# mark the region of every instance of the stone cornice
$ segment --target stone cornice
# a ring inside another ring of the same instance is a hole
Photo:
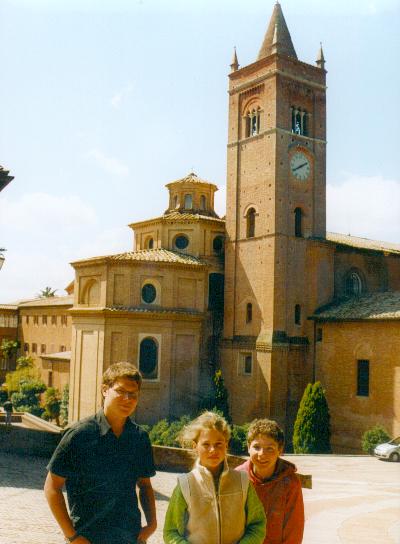
[[[258,135],[252,136],[231,142],[228,143],[227,146],[229,148],[235,147],[242,144],[246,144],[257,139],[260,139],[265,136],[272,134],[284,134],[289,135],[297,140],[300,140],[299,145],[302,141],[306,142],[308,141],[323,144],[327,144],[327,140],[309,137],[302,135],[293,134],[291,131],[277,127],[274,127],[261,132]],[[297,145],[294,141],[292,145]]]
[[[147,319],[183,321],[202,321],[206,317],[204,313],[196,311],[194,312],[171,308],[142,311],[135,311],[136,308],[129,309],[125,308],[113,308],[101,307],[95,308],[75,307],[70,310],[70,314],[74,317],[101,317],[105,318],[116,317],[118,318],[125,317],[132,319]]]

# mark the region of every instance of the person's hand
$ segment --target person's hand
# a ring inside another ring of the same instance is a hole
[[[153,525],[148,525],[143,527],[142,527],[138,535],[137,540],[137,544],[145,544],[146,542],[155,531],[157,526]]]

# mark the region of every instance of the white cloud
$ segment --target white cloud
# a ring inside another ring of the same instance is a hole
[[[96,221],[96,216],[94,210],[87,205],[77,196],[72,195],[66,196],[57,196],[45,193],[32,193],[23,195],[19,200],[12,201],[5,196],[0,198],[0,226],[3,230],[11,227],[14,232],[21,231],[27,234],[31,232],[52,234],[65,230],[78,230],[89,225],[93,225]]]
[[[133,92],[134,88],[132,84],[129,84],[121,89],[120,91],[116,92],[112,98],[111,99],[111,104],[113,108],[118,109],[120,106],[122,101],[124,100]]]
[[[384,179],[380,176],[372,177],[365,177],[354,175],[348,175],[346,180],[339,184],[327,184],[327,230],[329,231],[347,234],[378,240],[400,243],[400,181]]]
[[[100,150],[94,148],[86,153],[86,157],[94,159],[97,164],[104,170],[108,173],[119,176],[124,177],[128,175],[129,171],[128,167],[119,160],[113,157],[109,157],[103,154]]]

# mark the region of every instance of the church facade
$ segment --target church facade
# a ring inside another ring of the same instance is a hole
[[[219,218],[214,210],[214,194],[218,187],[192,174],[167,185],[169,193],[168,209],[162,216],[130,225],[134,233],[134,251],[72,262],[76,273],[72,314],[70,419],[74,421],[94,412],[100,405],[100,382],[103,371],[112,363],[124,359],[137,364],[144,375],[143,396],[137,416],[139,422],[152,423],[164,417],[175,417],[196,411],[207,399],[213,369],[221,366],[228,390],[233,421],[240,423],[259,417],[275,418],[290,432],[304,388],[311,381],[320,380],[326,390],[332,421],[332,443],[335,451],[358,449],[358,439],[364,431],[379,422],[395,435],[400,433],[400,246],[326,232],[326,70],[321,47],[315,67],[298,59],[280,5],[276,3],[257,61],[240,69],[235,52],[229,78],[229,109],[226,218]]]

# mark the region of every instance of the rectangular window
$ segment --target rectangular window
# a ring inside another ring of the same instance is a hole
[[[67,326],[67,317],[66,315],[62,315],[61,318],[61,322],[62,326]]]
[[[29,323],[29,315],[26,315],[25,317],[25,321],[28,326]]]
[[[37,353],[37,345],[36,343],[32,343],[32,353]]]
[[[66,351],[66,347],[65,345],[61,345],[60,348],[60,352],[64,352]]]
[[[239,361],[238,374],[241,375],[252,375],[253,371],[253,358],[251,353],[240,353],[239,357]]]
[[[52,316],[51,317],[51,324],[53,325],[57,325],[57,317],[58,316],[54,315]]]
[[[316,335],[316,340],[317,342],[321,342],[323,338],[323,332],[322,328],[317,328]]]
[[[50,370],[48,372],[48,387],[53,387],[53,372],[54,371]]]
[[[42,323],[43,325],[47,325],[47,317],[48,316],[44,315],[42,317]]]
[[[28,343],[24,343],[24,352],[29,352],[29,345]]]
[[[361,396],[368,397],[369,395],[369,360],[357,360],[357,396]]]
[[[41,346],[41,354],[45,354],[46,352],[46,346],[47,345],[43,344]]]
[[[33,321],[34,325],[38,326],[39,322],[39,316],[35,315],[34,317],[33,315]]]

